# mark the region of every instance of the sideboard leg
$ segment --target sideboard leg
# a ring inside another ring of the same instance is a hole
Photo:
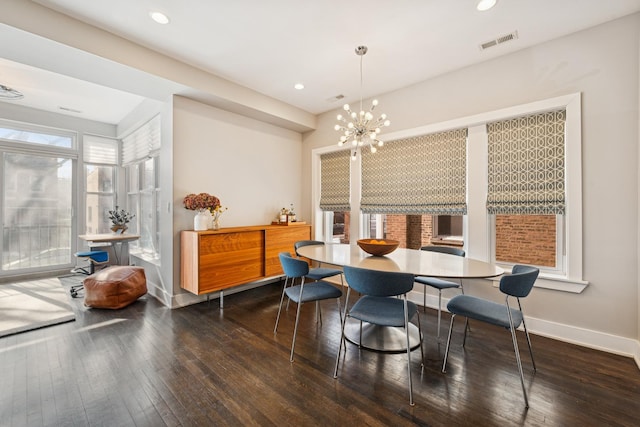
[[[220,309],[221,311],[224,307],[224,295],[223,291],[220,291],[220,295],[219,299]]]

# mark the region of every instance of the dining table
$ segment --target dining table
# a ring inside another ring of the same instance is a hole
[[[462,257],[441,253],[424,251],[417,249],[398,248],[389,254],[382,256],[374,256],[367,253],[355,244],[341,244],[328,243],[301,247],[296,251],[299,256],[321,263],[344,267],[348,266],[380,271],[411,273],[415,276],[425,276],[449,279],[478,279],[496,277],[503,274],[504,270],[495,264],[467,257]],[[399,352],[406,351],[406,334],[402,328],[386,327],[369,324],[362,324],[362,341],[360,341],[360,322],[350,321],[345,328],[345,337],[350,341],[369,349],[385,352]],[[412,349],[418,347],[422,338],[418,329],[414,324],[409,324],[410,345]]]

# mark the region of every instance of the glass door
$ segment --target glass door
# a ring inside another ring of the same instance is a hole
[[[1,253],[0,275],[43,271],[72,267],[73,207],[73,158],[56,155],[3,152],[2,157],[2,217],[3,231]]]

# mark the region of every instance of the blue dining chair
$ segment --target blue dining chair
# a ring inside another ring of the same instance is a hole
[[[463,294],[464,292],[461,282],[459,283],[432,277],[419,276],[415,278],[415,282],[425,285],[423,289],[423,306],[426,311],[426,285],[438,290],[438,310],[437,333],[437,338],[440,338],[442,301],[442,291],[446,289],[455,289],[460,288]],[[464,257],[466,252],[461,248],[450,246],[440,246],[430,245],[419,248],[423,251],[442,253]]]
[[[368,323],[385,327],[403,327],[406,333],[406,346],[409,387],[409,394],[410,406],[414,405],[413,401],[409,333],[409,320],[417,315],[422,365],[424,367],[424,355],[422,345],[422,335],[417,305],[407,299],[407,293],[413,289],[414,277],[411,273],[378,271],[346,266],[344,272],[348,287],[345,305],[345,314],[342,318],[341,338],[335,366],[334,378],[337,378],[340,358],[343,346],[346,353],[345,334],[345,328],[347,316],[360,321],[360,336],[359,343],[362,343],[362,322]],[[349,299],[352,289],[362,295],[348,310]]]
[[[304,303],[313,301],[318,302],[322,300],[336,298],[338,306],[338,311],[341,315],[340,299],[342,295],[342,291],[330,283],[325,281],[316,281],[305,283],[305,279],[308,277],[309,269],[309,264],[305,261],[297,258],[293,258],[289,252],[284,252],[279,254],[280,261],[285,274],[285,281],[280,301],[278,312],[274,329],[274,334],[276,334],[285,294],[292,301],[297,304],[296,317],[290,355],[290,362],[294,361],[294,351],[297,332],[300,316],[301,307]],[[295,285],[296,278],[300,281],[300,285]]]
[[[529,407],[522,366],[516,335],[516,330],[522,323],[530,353],[534,373],[536,368],[530,339],[525,322],[520,299],[529,295],[539,274],[539,269],[534,267],[522,265],[514,265],[511,274],[502,276],[500,280],[499,290],[505,295],[505,303],[503,304],[468,295],[456,295],[447,303],[447,308],[451,314],[450,325],[442,370],[445,374],[455,316],[459,315],[505,328],[510,329],[526,407]],[[515,298],[519,308],[510,308],[509,298]],[[464,328],[463,348],[466,342],[467,329]]]
[[[322,280],[331,277],[339,275],[340,277],[342,287],[344,287],[343,272],[342,270],[333,268],[322,267],[321,263],[319,263],[318,267],[311,267],[308,274],[306,276],[307,278],[315,280]],[[321,241],[311,240],[302,240],[294,243],[294,246],[297,256],[301,256],[297,252],[300,247],[315,245],[324,245],[325,243]]]

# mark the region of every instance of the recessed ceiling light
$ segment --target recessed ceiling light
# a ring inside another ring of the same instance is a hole
[[[494,7],[497,2],[497,0],[480,0],[477,4],[477,10],[482,11],[486,11]]]
[[[304,89],[304,84],[300,83],[296,83],[294,86],[295,89],[300,90]]]
[[[154,11],[149,13],[150,17],[156,22],[160,24],[167,24],[169,23],[169,19],[164,13],[156,11]]]

